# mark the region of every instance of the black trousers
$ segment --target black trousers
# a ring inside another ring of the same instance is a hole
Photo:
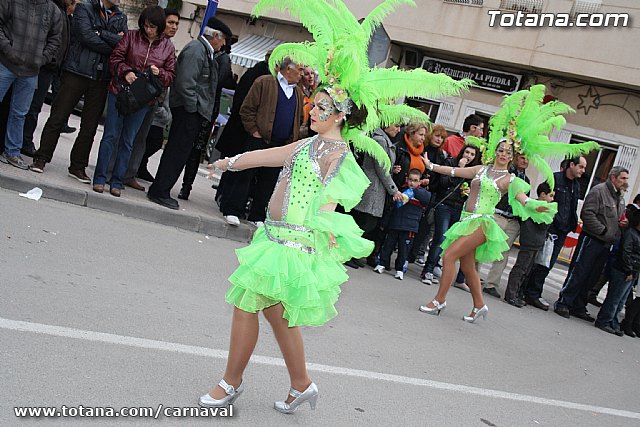
[[[23,149],[35,148],[33,137],[37,125],[39,113],[40,113],[45,100],[46,95],[53,79],[54,75],[57,71],[45,68],[41,68],[38,75],[38,83],[28,112],[25,117],[23,132]]]
[[[266,210],[268,203],[276,184],[281,168],[260,167],[232,173],[226,179],[220,201],[222,211],[224,216],[233,215],[242,218],[245,212],[248,199],[250,192],[253,198],[248,218],[249,221],[264,221],[266,216]],[[267,144],[264,140],[250,136],[247,141],[247,151],[252,151],[270,148],[272,145]],[[282,144],[273,144],[274,147]]]
[[[193,147],[190,153],[185,165],[183,179],[182,188],[186,191],[190,191],[197,175],[202,155],[202,150],[198,147]]]
[[[607,261],[611,245],[596,239],[582,232],[580,235],[577,247],[569,268],[568,275],[560,292],[559,297],[555,304],[556,307],[565,307],[569,309],[571,313],[583,314],[586,310],[588,292],[599,278]]]
[[[60,136],[60,131],[67,123],[68,119],[79,100],[84,94],[84,104],[81,116],[80,130],[70,153],[70,170],[84,169],[88,166],[88,162],[96,131],[106,103],[108,81],[96,80],[63,71],[61,75],[61,84],[60,89],[51,106],[51,113],[43,129],[40,142],[40,146],[36,153],[35,158],[50,162],[52,158]]]
[[[167,143],[164,149],[155,179],[149,190],[149,194],[155,197],[169,198],[171,190],[176,183],[188,159],[195,140],[200,130],[202,121],[205,120],[198,112],[190,113],[182,107],[171,108],[172,118],[172,123],[169,134]]]
[[[363,238],[374,241],[376,237],[376,233],[378,228],[378,224],[380,220],[380,218],[364,212],[353,209],[350,213],[354,220],[358,226],[363,232]]]

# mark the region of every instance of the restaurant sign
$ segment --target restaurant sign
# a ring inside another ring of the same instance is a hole
[[[424,56],[422,64],[422,68],[432,73],[443,73],[457,80],[467,78],[475,81],[478,87],[484,89],[507,94],[510,94],[518,90],[522,76],[521,75],[458,63],[428,57]]]

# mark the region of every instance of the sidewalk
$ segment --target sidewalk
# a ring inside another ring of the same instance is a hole
[[[147,200],[146,193],[127,187],[119,198],[113,196],[107,191],[101,194],[93,192],[90,184],[84,184],[68,176],[69,155],[78,131],[72,134],[61,134],[52,162],[47,164],[43,174],[21,170],[10,165],[0,163],[0,187],[17,193],[24,193],[35,187],[41,188],[45,198],[123,215],[199,233],[244,242],[249,241],[254,228],[243,222],[239,227],[228,226],[213,199],[215,192],[210,186],[216,181],[206,180],[206,170],[203,165],[196,179],[188,201],[179,200],[180,210],[171,210]],[[101,124],[96,133],[89,161],[89,166],[86,171],[89,176],[93,176],[103,129]],[[45,104],[39,118],[38,126],[34,135],[35,146],[39,146],[40,134],[49,114],[50,106]],[[155,176],[162,152],[160,151],[149,159],[149,170]],[[79,129],[79,117],[72,114],[68,124]],[[182,183],[181,176],[172,192],[172,197],[176,198]],[[147,189],[150,183],[139,179],[139,181]],[[32,159],[22,156],[30,164]]]

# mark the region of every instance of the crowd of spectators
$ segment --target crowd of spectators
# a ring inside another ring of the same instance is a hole
[[[68,175],[102,193],[108,184],[110,194],[119,197],[124,186],[145,192],[138,179],[152,183],[146,194],[150,201],[174,210],[180,205],[170,194],[184,169],[183,184],[177,198],[187,201],[219,110],[222,87],[236,89],[229,119],[216,147],[223,156],[285,145],[310,135],[309,116],[318,79],[314,69],[286,58],[271,71],[266,58],[245,73],[236,85],[229,60],[231,29],[217,18],[209,18],[200,36],[188,43],[176,58],[173,42],[180,20],[179,12],[150,5],[140,13],[137,29],[129,29],[118,0],[7,0],[0,2],[0,99],[4,107],[0,162],[40,174],[53,157],[61,133],[69,132],[68,120],[79,101],[84,99],[79,131],[70,154]],[[367,238],[377,243],[369,259],[352,259],[345,264],[353,269],[369,265],[380,275],[391,268],[391,255],[397,250],[393,277],[403,281],[410,263],[423,267],[418,279],[427,286],[438,282],[440,247],[447,229],[459,219],[469,193],[469,180],[432,174],[424,165],[423,154],[433,163],[463,168],[480,164],[482,152],[465,141],[468,136],[484,137],[487,122],[474,113],[465,119],[460,133],[449,134],[443,126],[420,123],[387,126],[371,135],[390,156],[392,169],[386,170],[368,154],[354,153],[371,184],[351,214]],[[640,194],[625,208],[623,197],[628,187],[629,170],[615,165],[606,181],[588,190],[581,212],[582,230],[565,281],[553,309],[559,316],[580,318],[611,334],[640,336],[640,298],[632,299],[640,267]],[[578,225],[579,180],[588,167],[585,156],[565,160],[556,174],[554,189],[544,182],[536,188],[538,199],[558,202],[558,213],[549,227],[514,217],[505,197],[495,208],[496,223],[507,233],[509,247],[519,240],[519,253],[502,292],[501,287],[509,252],[491,265],[482,291],[518,308],[528,305],[546,311],[552,306],[542,296],[545,279],[554,267],[567,237]],[[229,226],[238,226],[244,218],[257,228],[264,224],[268,202],[279,178],[280,168],[265,167],[222,176],[214,198]],[[137,79],[158,80],[163,92],[131,111],[122,110],[121,92],[132,91]],[[58,87],[36,150],[33,135],[44,100],[50,86]],[[106,119],[93,178],[87,175],[90,153],[106,105]],[[510,172],[528,182],[528,159],[521,155],[515,157]],[[148,159],[164,146],[155,178],[148,169]],[[459,272],[453,285],[468,292],[463,273]],[[596,298],[607,281],[609,290],[603,304]],[[602,306],[595,319],[587,310],[587,305]],[[626,303],[628,311],[622,324],[617,318]],[[31,13],[15,13],[28,4]],[[29,166],[22,156],[34,158]],[[170,129],[164,145],[165,128]]]

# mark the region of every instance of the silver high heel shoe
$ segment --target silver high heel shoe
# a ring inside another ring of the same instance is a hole
[[[474,307],[472,310],[472,315],[470,316],[463,316],[463,320],[466,322],[470,323],[474,323],[479,317],[483,317],[486,321],[486,317],[488,313],[488,308],[485,304],[483,307],[479,309]]]
[[[288,403],[283,401],[276,401],[273,408],[282,413],[291,414],[295,412],[300,405],[307,401],[308,401],[312,410],[315,410],[318,397],[318,387],[312,382],[304,392],[300,392],[292,388],[290,389],[289,394],[295,398],[292,402]]]
[[[426,305],[423,305],[419,307],[419,311],[429,314],[434,315],[440,315],[440,312],[446,308],[446,301],[442,302],[444,303],[439,303],[438,301],[434,299],[431,303],[435,306],[432,308]]]
[[[225,390],[227,395],[221,399],[216,399],[212,397],[208,394],[202,395],[199,400],[199,405],[203,407],[225,407],[229,405],[234,403],[235,401],[244,390],[243,381],[240,385],[236,390],[232,385],[229,385],[223,378],[218,385]]]

